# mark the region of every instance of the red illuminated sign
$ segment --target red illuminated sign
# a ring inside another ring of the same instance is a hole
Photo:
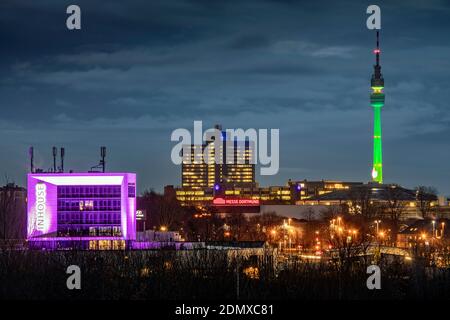
[[[257,199],[245,199],[237,198],[239,199],[227,198],[214,198],[213,200],[213,204],[217,206],[259,206],[261,202]]]

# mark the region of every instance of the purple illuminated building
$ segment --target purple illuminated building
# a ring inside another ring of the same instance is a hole
[[[123,249],[136,239],[136,175],[132,173],[33,173],[28,175],[28,215],[27,238],[31,247],[48,248],[112,249]]]

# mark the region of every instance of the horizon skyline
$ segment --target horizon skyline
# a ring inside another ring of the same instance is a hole
[[[33,172],[29,171],[25,174],[28,178],[29,175],[50,174],[58,175],[60,174],[65,175],[70,174],[77,175],[81,174],[98,173],[103,173],[100,171],[92,171],[88,170],[84,171],[78,171],[69,168],[70,172],[66,170],[53,172],[51,166],[46,170],[39,168],[35,167],[35,170],[43,170]],[[325,181],[348,182],[361,182],[365,184],[375,184],[379,182],[371,180],[363,181],[353,181],[342,179],[338,179],[316,178],[311,179],[301,178],[297,179],[289,178],[286,182],[280,185],[285,185],[289,180],[296,181]],[[181,180],[179,184],[174,183],[161,186],[161,189],[149,188],[144,188],[141,190],[138,189],[137,192],[140,195],[147,191],[154,191],[160,193],[164,191],[164,187],[168,186],[181,187]],[[412,190],[416,187],[423,186],[419,185],[412,187],[399,184],[392,182],[390,183],[382,183],[379,185],[388,184],[392,184],[397,185],[408,188]],[[105,174],[121,174],[127,172],[126,170],[118,171],[113,171],[105,170]],[[17,184],[13,181],[8,181],[9,183],[13,183],[20,187],[27,188],[26,184],[22,185]],[[261,185],[256,178],[256,182],[261,187],[277,186],[275,185]],[[58,156],[56,159],[57,168],[59,168],[60,157]],[[137,175],[137,178],[140,174],[136,172],[130,172]],[[439,190],[437,196],[447,196],[439,193]],[[424,186],[427,187],[435,187],[433,186]],[[259,176],[256,173],[255,176]]]

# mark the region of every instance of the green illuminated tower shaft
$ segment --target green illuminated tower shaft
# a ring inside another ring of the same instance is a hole
[[[382,147],[382,138],[381,115],[381,110],[384,105],[385,97],[383,92],[384,86],[384,79],[381,73],[379,40],[379,31],[377,31],[377,46],[374,52],[376,56],[376,63],[374,66],[374,72],[371,79],[371,85],[372,91],[370,99],[371,101],[371,105],[374,111],[373,143],[373,156],[372,179],[374,182],[383,183]]]

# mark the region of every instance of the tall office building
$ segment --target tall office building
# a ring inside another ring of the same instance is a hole
[[[221,183],[236,184],[255,184],[255,166],[252,162],[253,152],[254,148],[251,141],[236,141],[236,140],[226,144],[225,151],[225,157],[227,161],[227,164],[223,166],[220,178],[221,178]]]
[[[203,161],[203,153],[207,144],[201,145],[187,145],[183,146],[182,163],[182,188],[202,189],[208,187],[213,187],[215,181],[210,182],[209,180],[211,176],[211,170],[210,166]]]
[[[255,165],[252,160],[254,147],[252,142],[247,140],[241,141],[234,137],[228,137],[226,131],[222,131],[220,143],[215,144],[213,139],[201,145],[189,145],[183,146],[182,179],[182,187],[195,189],[216,188],[221,185],[237,184],[248,185],[255,184]],[[205,162],[203,155],[208,155]],[[221,130],[220,125],[215,128]]]

